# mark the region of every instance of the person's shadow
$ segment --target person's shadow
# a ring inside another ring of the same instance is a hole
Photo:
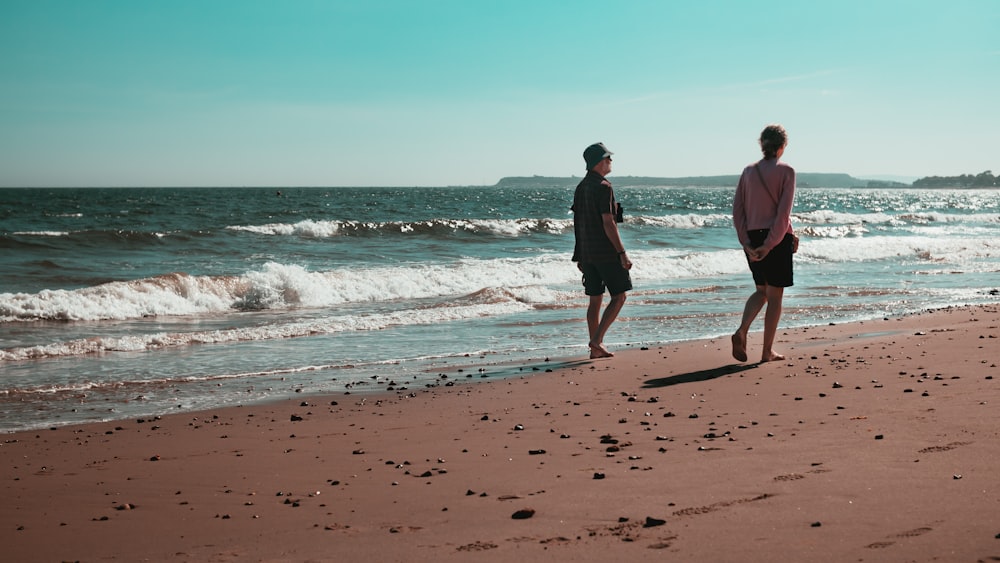
[[[665,387],[680,384],[712,380],[721,377],[756,368],[758,364],[731,364],[725,366],[681,374],[647,380],[642,387],[644,389]]]

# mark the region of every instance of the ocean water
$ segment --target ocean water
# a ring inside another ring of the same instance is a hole
[[[404,391],[531,373],[508,365],[537,365],[586,357],[585,297],[572,261],[572,185],[535,188],[461,187],[437,188],[1,189],[0,205],[0,432],[76,423],[131,418],[330,392]],[[879,318],[954,305],[996,302],[1000,278],[1000,190],[883,190],[799,188],[793,221],[802,243],[796,258],[795,286],[786,291],[783,327]],[[634,290],[606,341],[611,350],[731,334],[753,284],[729,219],[733,188],[629,187],[611,177],[627,217],[620,230],[633,261]]]

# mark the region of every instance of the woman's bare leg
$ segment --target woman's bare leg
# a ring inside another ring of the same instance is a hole
[[[768,301],[767,292],[767,286],[757,285],[756,290],[748,299],[745,305],[744,311],[740,327],[732,336],[732,353],[734,358],[741,362],[747,360],[746,348],[748,331],[759,312]]]
[[[783,360],[784,356],[773,351],[773,346],[779,321],[782,313],[783,287],[766,286],[766,295],[767,309],[765,313],[764,322],[763,348],[761,362]]]

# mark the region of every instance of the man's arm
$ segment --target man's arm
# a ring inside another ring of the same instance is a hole
[[[626,253],[622,240],[621,240],[614,214],[610,213],[603,213],[601,214],[604,231],[609,240],[618,253],[622,266],[626,269],[631,269],[632,263]]]

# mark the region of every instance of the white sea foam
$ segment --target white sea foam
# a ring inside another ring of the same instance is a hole
[[[114,282],[76,290],[47,290],[37,293],[0,293],[0,320],[119,320],[161,316],[191,315],[238,310],[258,310],[305,307],[327,307],[345,303],[376,302],[461,295],[492,287],[515,288],[523,286],[558,285],[573,280],[578,274],[566,255],[543,255],[530,258],[489,260],[466,259],[454,264],[431,264],[368,268],[346,268],[323,272],[308,272],[302,266],[272,263],[238,277],[216,277],[176,274],[127,282]]]
[[[550,303],[552,288],[578,285],[579,273],[565,254],[543,254],[526,258],[462,259],[450,264],[414,264],[311,272],[298,265],[270,263],[240,276],[192,276],[180,273],[127,282],[114,282],[77,290],[46,290],[33,294],[0,293],[0,321],[29,320],[117,320],[164,316],[181,316],[234,311],[329,307],[347,303],[386,302],[404,299],[438,298],[471,294],[489,288],[500,288],[524,302]],[[832,263],[888,260],[961,265],[985,258],[997,259],[1000,249],[991,239],[920,236],[855,236],[854,226],[846,229],[813,227],[805,232],[797,259],[821,263]],[[635,266],[632,277],[651,282],[706,278],[743,272],[746,266],[742,253],[738,249],[694,252],[670,249],[631,251]]]
[[[71,235],[66,231],[21,231],[13,233],[14,235],[23,236],[31,236],[54,237],[62,237]]]
[[[796,229],[796,233],[801,237],[822,238],[833,238],[856,237],[863,235],[870,231],[861,224],[854,224],[852,225],[822,226],[807,226]]]
[[[277,223],[260,225],[240,225],[226,227],[230,230],[249,232],[266,235],[301,236],[319,238],[325,238],[340,235],[341,227],[346,223],[339,221],[322,221],[307,220],[292,224]]]
[[[684,229],[692,229],[703,228],[708,226],[719,227],[726,227],[732,224],[732,219],[731,215],[723,214],[680,214],[676,215],[656,216],[644,215],[633,217],[628,217],[627,221],[639,224],[658,227]]]
[[[272,236],[293,236],[309,238],[328,238],[346,235],[383,232],[410,233],[439,231],[443,233],[466,232],[515,237],[539,232],[558,234],[572,231],[573,219],[538,219],[437,219],[421,221],[393,222],[327,221],[308,220],[292,223],[276,223],[260,225],[233,225],[226,229]],[[865,226],[880,225],[895,227],[915,225],[965,223],[1000,224],[1000,214],[974,214],[968,215],[933,212],[907,212],[901,213],[879,212],[856,213],[827,210],[793,213],[792,221],[799,229],[814,226],[833,226],[839,229],[827,231],[815,230],[815,236],[850,236],[865,232]],[[671,229],[698,229],[708,227],[729,227],[733,219],[728,213],[653,215],[643,214],[625,217],[628,223]]]
[[[531,309],[529,305],[517,299],[497,299],[489,303],[476,303],[388,312],[365,315],[333,316],[318,320],[281,323],[259,326],[207,331],[163,333],[114,337],[96,337],[49,344],[0,350],[0,361],[12,361],[64,356],[73,356],[103,352],[142,351],[176,347],[194,344],[212,344],[279,339],[330,334],[348,331],[374,331],[396,326],[433,324],[482,317],[493,317]]]
[[[817,210],[803,213],[794,213],[792,217],[793,225],[803,224],[810,225],[840,225],[863,224],[896,224],[900,221],[896,216],[885,213],[864,213],[860,214],[827,210]]]
[[[972,260],[1000,257],[1000,244],[980,239],[946,239],[935,237],[912,236],[912,237],[868,236],[860,238],[815,240],[801,241],[798,257],[819,262],[830,262],[835,263],[890,260],[894,261],[925,262],[930,261],[946,264],[962,264]]]
[[[1000,214],[955,214],[939,212],[915,212],[909,211],[896,213],[882,212],[862,213],[840,212],[828,210],[817,210],[815,211],[794,213],[792,217],[793,224],[819,225],[847,225],[858,224],[899,226],[912,225],[920,225],[932,223],[972,223],[993,224],[1000,223]]]
[[[227,309],[232,301],[232,293],[240,284],[231,278],[214,278],[190,276],[185,274],[173,274],[149,279],[126,282],[112,282],[93,287],[71,290],[45,290],[34,294],[16,293],[0,293],[0,321],[48,319],[53,320],[86,320],[139,318],[164,315],[186,315]]]
[[[1000,215],[996,214],[966,214],[966,215],[935,212],[922,212],[918,213],[904,213],[899,216],[900,220],[916,224],[943,223],[970,223],[995,224],[1000,223]]]
[[[233,225],[226,229],[275,236],[295,236],[311,238],[327,238],[353,234],[388,232],[407,233],[440,231],[444,233],[462,232],[494,234],[500,236],[515,236],[539,232],[558,234],[572,229],[572,219],[533,219],[524,218],[507,220],[495,219],[437,219],[421,221],[368,222],[352,221],[323,221],[307,220],[291,224],[281,223],[258,225]]]

